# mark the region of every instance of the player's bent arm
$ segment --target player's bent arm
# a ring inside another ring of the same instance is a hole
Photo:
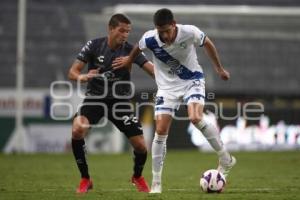
[[[129,55],[126,59],[115,59],[112,64],[112,66],[114,70],[126,67],[130,67],[134,61],[137,56],[142,52],[139,48],[138,45],[135,45],[133,49],[131,51]]]
[[[154,71],[154,66],[152,62],[151,61],[147,61],[149,62],[144,63],[143,67],[142,67],[144,71],[150,75],[153,79],[155,78]]]
[[[85,82],[85,77],[81,76],[80,77],[81,73],[81,72],[85,66],[85,63],[77,59],[73,62],[73,63],[70,69],[69,68],[68,78],[71,80],[76,81],[82,79],[81,81]]]
[[[212,41],[206,36],[204,43],[204,48],[206,53],[209,57],[211,60],[213,64],[214,68],[216,71],[220,76],[223,80],[228,80],[230,76],[228,72],[226,71],[222,65],[216,48]]]
[[[83,62],[77,59],[73,62],[73,63],[70,69],[68,74],[68,78],[71,80],[83,82],[85,82],[92,78],[97,74],[97,70],[91,70],[86,74],[81,74],[81,72],[85,66],[86,63]]]
[[[130,53],[128,58],[129,62],[131,62],[132,63],[135,59],[142,51],[139,47],[138,44],[136,44]]]

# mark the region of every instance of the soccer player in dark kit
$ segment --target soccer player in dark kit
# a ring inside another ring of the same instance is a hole
[[[147,158],[147,150],[144,139],[141,125],[131,109],[128,97],[132,94],[131,87],[128,83],[130,80],[130,71],[131,67],[113,70],[111,65],[114,60],[120,60],[125,58],[129,54],[133,47],[126,41],[131,30],[131,23],[127,16],[120,14],[114,14],[109,21],[107,37],[98,38],[90,41],[84,46],[69,70],[69,78],[76,81],[87,82],[87,87],[86,96],[81,107],[76,114],[73,120],[72,131],[72,148],[75,159],[81,175],[81,180],[76,193],[85,193],[94,186],[89,174],[87,162],[85,155],[85,143],[84,139],[92,125],[96,125],[102,117],[105,117],[113,123],[119,130],[125,134],[133,148],[134,161],[133,174],[131,180],[139,192],[149,192],[149,188],[147,183],[142,175],[143,168]],[[154,77],[153,64],[141,54],[133,61],[145,70],[149,74]],[[81,73],[87,63],[89,71],[85,74]]]

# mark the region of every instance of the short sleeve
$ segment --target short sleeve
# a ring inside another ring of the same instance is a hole
[[[77,55],[77,59],[82,61],[86,63],[89,62],[92,56],[92,41],[88,41],[85,46],[81,49],[80,53]]]
[[[144,34],[143,36],[140,40],[138,44],[140,50],[143,50],[147,48],[146,45]]]
[[[152,33],[153,35],[153,31],[149,31],[145,33],[144,34],[140,40],[138,44],[139,45],[139,49],[141,50],[145,50],[147,48],[146,39],[147,38],[151,36]]]
[[[204,44],[205,39],[206,35],[205,33],[195,26],[193,26],[191,25],[190,27],[194,35],[194,43],[198,46],[202,47]]]

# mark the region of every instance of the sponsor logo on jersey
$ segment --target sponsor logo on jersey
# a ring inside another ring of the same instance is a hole
[[[101,76],[94,78],[100,80],[101,80],[105,79],[110,82],[120,81],[121,79],[121,77],[116,77],[115,73],[111,71],[107,71],[101,74],[99,75]]]
[[[155,54],[160,54],[162,51],[162,49],[160,48],[157,48],[153,49],[153,50]]]
[[[113,73],[114,72],[108,71],[103,74],[108,80],[114,78],[115,76],[115,74]]]

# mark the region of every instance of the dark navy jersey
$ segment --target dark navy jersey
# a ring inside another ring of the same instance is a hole
[[[88,64],[88,70],[94,69],[98,69],[100,76],[92,79],[88,82],[87,89],[87,95],[101,95],[105,94],[105,88],[107,85],[107,92],[106,98],[114,98],[112,91],[114,89],[115,93],[119,96],[125,96],[131,93],[131,89],[130,84],[126,83],[118,82],[121,84],[116,84],[116,82],[121,81],[130,81],[130,72],[128,68],[123,68],[116,70],[112,70],[112,63],[115,58],[123,56],[128,56],[133,47],[134,46],[126,42],[119,48],[115,50],[111,49],[108,45],[108,37],[103,37],[88,41],[79,54],[78,53],[77,59]],[[133,62],[141,67],[148,61],[143,54],[139,54]]]

